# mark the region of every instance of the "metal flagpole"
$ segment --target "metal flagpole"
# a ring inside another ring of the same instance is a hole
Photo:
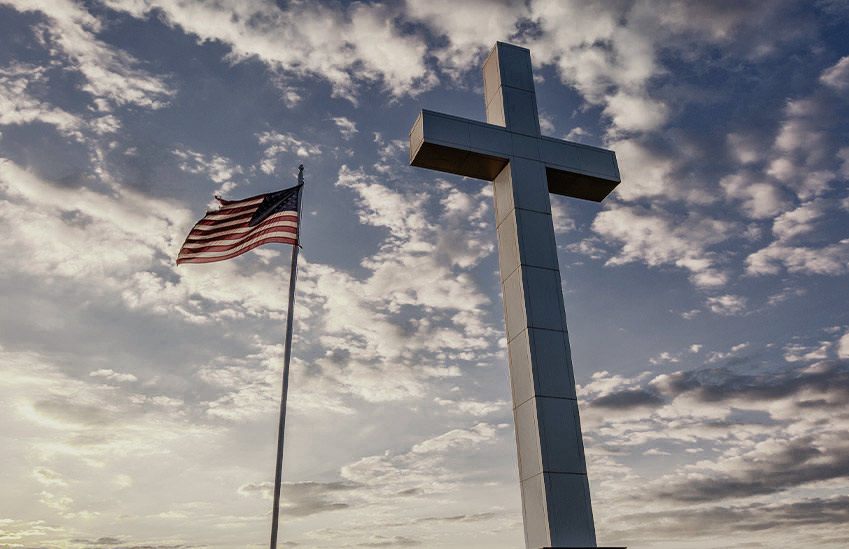
[[[299,193],[298,208],[298,237],[295,245],[293,245],[291,263],[291,270],[289,282],[289,294],[284,351],[284,361],[277,447],[271,533],[270,549],[276,549],[277,545],[278,520],[280,495],[285,422],[288,387],[288,379],[291,351],[293,312],[298,253],[300,245],[301,213],[301,203],[302,195]],[[301,187],[304,183],[303,174],[304,166],[300,165],[298,169],[298,183]],[[298,193],[304,192],[302,186]]]

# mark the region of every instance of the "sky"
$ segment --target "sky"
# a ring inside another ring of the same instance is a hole
[[[408,134],[421,108],[484,121],[482,63],[498,40],[530,48],[543,134],[616,151],[623,183],[601,204],[552,196],[557,243],[599,544],[643,549],[805,546],[849,547],[849,6],[841,0],[704,2],[699,0],[326,2],[249,0],[0,0],[0,531],[0,548],[245,548],[268,544],[291,247],[271,244],[227,262],[175,266],[176,253],[193,223],[214,205],[214,194],[237,200],[294,185],[301,162],[306,176],[279,540],[287,548],[390,547],[515,549],[524,543],[490,183],[409,167]]]

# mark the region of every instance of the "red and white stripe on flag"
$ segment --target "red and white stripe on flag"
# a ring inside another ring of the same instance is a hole
[[[298,212],[299,186],[282,191],[260,195],[242,200],[230,201],[215,197],[221,205],[220,209],[208,212],[191,230],[178,255],[176,263],[207,263],[233,258],[261,245],[271,243],[282,243],[296,245],[298,236]]]

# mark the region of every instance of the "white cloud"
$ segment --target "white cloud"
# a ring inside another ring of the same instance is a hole
[[[795,288],[787,287],[781,291],[770,296],[767,301],[767,306],[774,306],[795,296],[802,296],[806,294],[807,290],[803,288]]]
[[[280,376],[283,352],[281,345],[256,345],[256,351],[244,357],[223,357],[210,363],[198,372],[199,379],[217,388],[217,398],[208,401],[206,413],[211,417],[241,422],[272,416],[279,406],[280,390]],[[315,406],[312,398],[297,398],[293,394],[289,405],[292,410],[302,410],[307,409],[317,413],[345,414],[351,412],[330,389],[319,390],[315,396],[323,401],[323,407],[319,408]],[[295,360],[290,373],[292,383],[302,380],[300,370],[303,366]],[[299,383],[299,391],[312,387],[313,383]]]
[[[448,73],[454,76],[478,64],[481,59],[498,40],[505,40],[513,34],[519,18],[524,10],[523,6],[506,1],[473,0],[460,3],[449,0],[433,0],[426,2],[406,1],[405,6],[406,15],[412,19],[424,22],[446,40],[446,44],[432,52],[437,58]]]
[[[191,214],[170,201],[146,197],[129,189],[116,188],[114,194],[108,195],[84,188],[76,189],[50,184],[10,161],[0,159],[0,190],[7,195],[0,221],[5,235],[4,246],[8,247],[8,257],[20,257],[14,250],[37,249],[40,253],[28,255],[24,261],[5,262],[5,268],[40,275],[44,273],[80,279],[96,279],[101,285],[122,287],[127,279],[143,265],[149,265],[159,253],[174,257],[183,236],[182,232],[191,218]]]
[[[784,195],[779,188],[772,184],[761,182],[750,182],[752,175],[748,174],[732,174],[721,179],[720,184],[724,190],[730,202],[739,202],[741,207],[748,217],[756,219],[762,219],[772,217],[783,210],[787,203]]]
[[[117,106],[131,104],[154,109],[163,107],[174,92],[162,78],[153,75],[138,67],[139,61],[127,53],[108,45],[95,36],[104,29],[102,22],[87,11],[84,7],[69,0],[58,0],[51,2],[48,8],[41,2],[26,0],[6,0],[9,5],[22,12],[41,11],[48,19],[43,28],[46,40],[70,62],[69,68],[80,72],[85,80],[82,89],[95,97],[94,103],[101,110],[109,110],[109,103]],[[102,98],[107,101],[95,101]]]
[[[30,85],[34,83],[44,83],[46,80],[44,68],[26,65],[13,64],[6,68],[0,68],[0,125],[20,125],[38,122],[55,126],[60,131],[66,134],[79,136],[79,130],[86,124],[80,117],[44,102],[34,97],[27,91]]]
[[[111,381],[126,382],[134,382],[138,380],[135,375],[127,373],[122,373],[116,372],[111,369],[101,369],[90,372],[89,377],[101,377]]]
[[[760,141],[753,137],[738,133],[730,133],[727,137],[727,145],[731,154],[742,164],[750,164],[759,160],[763,155]]]
[[[622,140],[610,144],[611,148],[615,151],[621,174],[623,175],[623,183],[617,186],[613,193],[628,201],[632,201],[642,197],[652,197],[677,192],[671,177],[674,164],[672,160],[661,156],[657,153],[648,149],[635,140]]]
[[[784,359],[788,362],[798,362],[803,361],[808,362],[826,359],[828,355],[829,348],[833,345],[831,341],[823,341],[815,346],[798,344],[796,343],[788,345],[784,347]]]
[[[314,362],[323,376],[305,382],[317,396],[308,398],[295,407],[318,407],[337,413],[351,413],[345,396],[380,402],[423,397],[429,392],[429,381],[461,375],[454,362],[479,362],[492,354],[498,332],[482,318],[488,301],[467,272],[494,250],[489,237],[484,235],[490,203],[484,193],[466,194],[447,186],[437,187],[441,199],[435,225],[422,211],[426,195],[400,193],[362,173],[342,169],[339,184],[357,193],[363,222],[390,230],[381,251],[363,262],[368,276],[361,280],[330,267],[302,260],[298,320],[306,324],[326,351],[346,353],[344,361],[327,359]],[[194,215],[169,202],[146,198],[115,185],[109,195],[86,189],[64,189],[37,178],[9,161],[0,162],[0,188],[7,196],[4,225],[6,246],[40,250],[38,257],[4,264],[6,271],[63,277],[88,291],[109,292],[131,310],[147,310],[197,324],[227,319],[264,316],[280,318],[285,310],[285,269],[265,267],[255,272],[234,261],[176,268],[171,261]],[[264,367],[231,363],[200,370],[208,383],[220,383],[219,395],[209,402],[210,417],[231,419],[258,416],[275,407],[279,350],[264,348],[251,359]],[[223,181],[234,172],[232,165],[186,153],[184,169],[217,172]],[[90,377],[120,382],[135,381],[135,375],[103,368],[91,372]],[[400,314],[402,307],[417,307],[421,313],[406,321]],[[467,403],[468,413],[483,413],[486,405]],[[464,224],[477,218],[479,227],[470,231]]]
[[[668,116],[668,108],[661,102],[645,96],[619,90],[616,94],[607,97],[603,113],[610,118],[613,125],[623,131],[648,131],[655,130],[664,124]]]
[[[347,118],[343,116],[333,117],[332,119],[338,127],[341,134],[343,138],[347,140],[351,138],[358,131],[354,122]]]
[[[640,260],[651,266],[672,265],[689,270],[693,284],[701,287],[720,286],[726,282],[728,276],[717,268],[715,254],[709,251],[709,247],[731,237],[736,225],[726,221],[700,217],[693,215],[683,220],[674,220],[670,217],[625,206],[614,206],[613,208],[599,213],[593,222],[592,229],[606,240],[621,243],[622,247],[617,255],[607,260],[607,265],[619,265]]]
[[[92,119],[90,123],[92,130],[99,135],[110,134],[117,132],[121,127],[121,123],[118,118],[110,114],[109,114]]]
[[[811,202],[800,205],[795,210],[787,211],[776,217],[773,223],[773,233],[780,242],[787,242],[797,236],[808,233],[814,230],[814,226],[813,222],[822,217],[825,209],[825,203],[820,200]]]
[[[3,375],[0,381],[4,391],[14,393],[15,397],[4,402],[2,409],[4,416],[11,419],[8,425],[20,434],[19,448],[38,462],[51,464],[36,467],[33,474],[38,482],[54,490],[76,485],[101,497],[108,497],[112,491],[127,486],[127,478],[116,478],[117,485],[103,482],[103,468],[119,461],[125,463],[128,456],[154,456],[169,451],[179,453],[198,442],[198,438],[210,435],[212,431],[207,427],[186,424],[184,416],[157,407],[141,395],[107,384],[74,376],[70,365],[52,363],[49,358],[33,353],[2,352]],[[63,513],[85,513],[87,509],[76,504],[75,496],[56,508]],[[66,496],[52,493],[47,499],[58,504]],[[73,472],[73,483],[69,482],[67,470]]]
[[[844,359],[849,359],[849,331],[840,338],[840,339],[837,345],[837,354],[839,358]]]
[[[269,174],[275,173],[280,156],[285,152],[293,153],[299,158],[307,158],[320,155],[322,151],[320,147],[299,139],[290,134],[283,134],[276,131],[266,131],[256,135],[260,144],[265,147],[263,155],[263,159],[260,163],[260,168],[264,173]]]
[[[312,276],[322,299],[328,329],[332,332],[344,330],[348,335],[359,334],[368,345],[361,356],[395,360],[403,349],[428,348],[481,349],[489,346],[485,338],[492,329],[482,329],[479,318],[480,310],[489,300],[480,293],[465,271],[493,251],[492,243],[482,235],[486,226],[470,231],[463,224],[469,220],[482,219],[489,211],[489,201],[482,196],[466,194],[447,186],[443,188],[442,212],[437,224],[424,213],[429,196],[421,193],[401,193],[381,183],[378,178],[343,167],[336,185],[356,192],[360,222],[387,229],[389,234],[380,251],[361,263],[371,272],[364,282],[323,266],[316,266]],[[446,329],[427,318],[414,320],[415,334],[403,336],[400,327],[389,319],[403,306],[424,307],[428,309],[457,311],[448,318],[458,326],[453,330]]]
[[[481,446],[492,444],[506,433],[506,426],[479,423],[471,427],[455,429],[432,437],[417,443],[407,452],[394,455],[388,452],[383,455],[365,457],[341,468],[341,477],[346,481],[368,486],[382,494],[396,494],[404,490],[413,490],[424,495],[445,493],[451,490],[462,477],[461,473],[449,467],[446,462],[459,455],[473,455],[481,450]]]
[[[495,439],[497,432],[497,428],[491,424],[480,423],[469,429],[456,429],[417,444],[413,446],[411,451],[416,454],[442,454],[457,448],[474,448],[486,442],[491,442]]]
[[[553,225],[556,233],[560,234],[576,230],[574,218],[570,211],[568,204],[568,199],[564,197],[556,195],[552,195],[550,201]]]
[[[646,376],[646,373],[633,377],[627,377],[604,370],[605,371],[594,372],[591,377],[591,381],[585,385],[577,385],[577,390],[579,399],[588,398],[597,398],[621,390],[626,387],[635,384]]]
[[[171,201],[152,198],[116,184],[103,193],[87,188],[67,188],[44,180],[8,160],[0,160],[0,192],[5,194],[0,224],[5,236],[3,243],[10,257],[20,257],[14,250],[31,249],[40,251],[19,260],[4,262],[2,271],[23,275],[60,277],[73,284],[77,291],[101,295],[108,293],[131,309],[144,308],[162,314],[174,314],[191,322],[208,322],[216,317],[275,314],[286,309],[285,293],[280,288],[287,278],[275,269],[246,274],[231,262],[177,269],[172,261],[197,215]],[[194,293],[217,305],[212,311],[204,311],[201,302],[190,299]],[[175,271],[179,277],[170,278]]]
[[[823,135],[819,128],[813,127],[809,124],[810,118],[816,115],[820,107],[813,98],[808,98],[788,101],[785,107],[785,118],[775,139],[776,149],[787,152],[802,148],[808,148],[821,144]]]
[[[691,320],[701,312],[701,310],[697,309],[692,309],[692,310],[680,313],[682,317],[686,319],[687,320]]]
[[[195,174],[203,174],[219,184],[231,180],[234,176],[243,172],[242,168],[231,160],[216,154],[209,156],[190,150],[184,150],[174,149],[173,154],[182,160],[179,164],[180,169],[187,172]]]
[[[46,467],[36,467],[33,471],[33,477],[40,483],[46,486],[59,487],[65,487],[69,484],[64,480],[62,475]]]
[[[483,417],[496,412],[502,412],[511,408],[509,401],[492,401],[488,402],[470,401],[457,401],[438,398],[433,399],[437,404],[462,415],[474,417]]]
[[[441,0],[437,2],[407,2],[407,13],[412,18],[424,22],[446,40],[446,45],[437,49],[434,54],[441,63],[441,68],[454,77],[460,72],[475,68],[496,41],[507,39],[531,49],[536,64],[554,64],[565,84],[575,87],[589,104],[601,105],[616,131],[647,131],[661,126],[668,118],[668,110],[662,101],[650,96],[647,90],[649,79],[660,71],[655,58],[655,40],[660,38],[644,31],[643,24],[649,20],[644,6],[634,5],[627,16],[616,9],[593,3],[538,0],[529,3],[529,12],[521,3],[476,1],[458,4]],[[535,21],[539,32],[525,36],[521,30],[526,20]],[[571,32],[562,32],[562,28],[569,28]],[[450,10],[452,17],[444,16]]]
[[[656,59],[654,38],[651,33],[642,32],[639,28],[647,19],[642,17],[643,6],[638,5],[630,6],[628,17],[616,10],[600,4],[580,2],[562,2],[550,0],[538,0],[531,3],[531,17],[539,22],[542,32],[528,41],[528,46],[534,51],[537,61],[555,64],[564,83],[575,86],[588,103],[603,105],[616,130],[635,131],[657,128],[665,122],[667,112],[663,103],[650,97],[646,90],[649,79],[659,71]],[[569,28],[571,32],[562,32],[562,28]]]
[[[708,297],[706,304],[712,312],[725,316],[730,316],[742,314],[746,311],[747,297],[727,294],[722,296]]]
[[[99,171],[117,157],[143,169],[155,162],[144,139],[132,141],[134,157],[122,156],[134,117],[122,119],[117,99],[100,97],[67,128],[40,92],[53,83],[49,68],[44,79],[17,94],[23,84],[10,77],[9,111],[0,115],[49,124],[45,130],[101,132],[114,154],[89,148],[100,164],[82,175],[47,165],[0,162],[0,215],[7,259],[0,270],[9,279],[37,289],[33,315],[45,333],[28,334],[56,352],[54,371],[19,357],[0,356],[4,394],[15,396],[0,403],[5,420],[1,443],[33,513],[57,527],[0,519],[6,542],[30,545],[160,545],[179,543],[184,532],[206,532],[196,544],[244,545],[268,510],[260,498],[234,496],[267,492],[266,455],[279,399],[280,345],[261,344],[277,337],[285,310],[286,254],[271,246],[232,262],[204,266],[173,266],[173,254],[198,213],[173,202],[154,200]],[[375,168],[341,170],[335,190],[350,212],[331,221],[358,245],[323,265],[315,249],[302,255],[291,395],[294,440],[286,467],[301,478],[325,477],[347,464],[342,482],[293,483],[287,524],[290,543],[328,546],[448,545],[460,538],[521,545],[521,522],[510,428],[477,421],[510,416],[494,255],[490,188],[439,183],[421,188],[400,180],[405,142],[387,138],[378,142]],[[581,403],[600,538],[675,545],[670,525],[690,523],[677,540],[716,544],[698,537],[718,523],[741,525],[767,544],[789,531],[794,542],[822,526],[822,517],[842,517],[844,500],[835,499],[834,514],[805,499],[820,485],[740,501],[673,505],[638,498],[678,482],[720,481],[756,463],[766,468],[795,449],[819,454],[811,465],[832,459],[836,433],[843,433],[842,385],[823,379],[788,398],[774,383],[782,355],[799,357],[781,368],[805,367],[824,356],[849,358],[849,334],[841,323],[829,344],[776,340],[775,347],[752,350],[721,338],[692,345],[672,328],[664,339],[623,354],[663,365],[706,361],[710,366],[691,375],[639,376],[620,370],[597,374],[580,390],[583,396],[608,397],[607,408]],[[743,133],[732,168],[743,179],[725,190],[704,144],[725,133],[707,128],[695,139],[673,118],[664,136],[636,135],[619,143],[624,181],[593,230],[567,249],[612,262],[641,262],[661,269],[682,269],[702,288],[719,285],[772,233],[781,248],[809,250],[800,260],[807,268],[832,256],[835,273],[846,254],[828,250],[823,232],[838,229],[844,212],[825,206],[846,193],[836,188],[820,199],[839,169],[828,134],[821,163],[805,147],[822,125],[810,105],[792,105],[776,123],[775,141]],[[535,63],[552,62],[586,104],[575,105],[575,121],[606,113],[611,136],[623,131],[653,132],[692,104],[722,89],[693,90],[676,68],[698,63],[707,39],[715,48],[711,65],[720,70],[741,60],[732,50],[767,16],[772,4],[529,2],[454,6],[461,12],[490,6],[499,39],[531,40]],[[381,67],[361,61],[355,27],[443,47],[414,57],[421,80],[407,79],[398,93],[414,93],[433,84],[428,70],[473,70],[495,38],[472,20],[422,23],[395,4],[353,4],[330,9],[301,1],[279,9],[273,2],[114,0],[125,11],[116,15],[106,2],[90,9],[104,20],[94,39],[112,40],[110,25],[158,28],[159,37],[202,42],[195,53],[231,51],[228,62],[266,63],[286,103],[321,101],[317,75],[334,83],[336,93],[357,98],[386,83]],[[224,187],[251,172],[273,173],[284,156],[321,154],[309,145],[269,131],[257,165],[243,168],[225,156],[184,151],[179,167]],[[330,44],[286,44],[304,31],[286,28],[285,16],[305,12],[309,31],[323,31]],[[692,308],[694,296],[671,285],[667,297],[686,300],[660,306],[674,324]],[[705,311],[732,311],[742,296],[694,297]],[[472,511],[498,516],[465,537],[456,535]],[[348,509],[339,526],[301,514],[313,509]],[[69,296],[68,315],[43,314],[38,302]],[[56,24],[36,15],[54,60],[67,58],[46,27]],[[771,303],[804,278],[761,288]],[[174,182],[173,161],[142,175]],[[728,381],[698,386],[728,360]],[[67,82],[88,82],[68,64],[55,64]],[[726,398],[739,375],[752,396]],[[778,273],[785,269],[785,251],[764,258]],[[334,108],[362,132],[371,122]],[[4,129],[8,140],[46,128]],[[575,206],[574,218],[583,223],[598,211]],[[529,5],[552,18],[518,18]],[[76,340],[84,324],[107,331]],[[810,517],[790,528],[773,517]],[[149,498],[173,502],[150,513]],[[410,6],[409,10],[434,11],[440,4]]]
[[[675,363],[680,362],[680,355],[665,351],[654,357],[650,358],[649,361],[651,364],[656,365],[664,363]]]
[[[298,319],[326,355],[312,362],[312,377],[293,369],[301,387],[308,388],[295,406],[349,414],[351,396],[371,402],[389,402],[427,397],[432,381],[461,375],[456,363],[479,362],[491,356],[498,332],[485,321],[483,307],[489,303],[467,272],[494,250],[489,238],[483,236],[491,202],[483,193],[467,194],[445,185],[436,186],[438,201],[420,193],[400,192],[364,172],[342,168],[337,184],[354,192],[362,222],[389,230],[379,252],[361,262],[367,275],[359,278],[327,265],[315,264],[302,257],[299,278]],[[285,307],[279,286],[286,282],[280,268],[244,273],[232,261],[195,268],[179,268],[180,278],[175,283],[151,272],[137,273],[121,296],[129,306],[147,308],[159,313],[176,312],[190,322],[205,322],[230,316],[280,316]],[[274,406],[278,352],[263,348],[251,360],[261,360],[266,367],[230,362],[202,370],[206,381],[220,385],[224,393],[210,404],[210,415],[225,418],[258,417]],[[470,413],[484,413],[488,404],[471,402],[459,405]],[[189,297],[198,294],[215,307],[202,312]],[[479,228],[470,230],[464,224],[477,219]],[[425,214],[425,208],[436,208],[436,213]]]
[[[750,255],[746,259],[746,273],[751,275],[774,274],[781,272],[782,267],[793,273],[818,274],[837,276],[849,272],[849,239],[844,239],[836,243],[817,248],[801,246],[795,247],[777,241]]]
[[[0,522],[2,536],[3,541],[15,542],[34,537],[31,541],[34,543],[39,539],[43,539],[43,536],[49,535],[59,530],[57,527],[46,525],[44,520],[40,520],[28,521],[12,519],[2,519]]]
[[[555,125],[549,116],[540,111],[539,116],[540,131],[542,135],[553,135],[556,129]]]
[[[288,108],[292,109],[296,107],[300,102],[303,98],[296,90],[286,87],[284,83],[279,85],[284,89],[281,89],[282,97],[284,102]]]
[[[388,176],[398,172],[399,166],[399,159],[404,158],[408,153],[409,144],[407,140],[398,139],[384,140],[383,136],[376,131],[374,135],[374,140],[380,160],[374,164],[374,169],[380,173]],[[401,166],[407,167],[406,163]]]
[[[404,34],[393,24],[398,12],[391,5],[354,3],[346,8],[337,9],[311,2],[293,3],[283,8],[269,2],[244,2],[232,0],[213,3],[196,0],[177,2],[152,0],[142,3],[132,0],[106,0],[106,4],[113,9],[126,12],[137,18],[159,17],[167,24],[195,36],[201,41],[219,41],[231,50],[227,58],[236,62],[255,58],[284,75],[310,76],[316,75],[329,81],[336,94],[355,101],[360,85],[380,81],[391,94],[400,95],[424,91],[436,82],[425,68],[424,57],[426,48],[422,39],[415,35]]]
[[[581,127],[575,127],[569,131],[569,132],[565,137],[566,140],[580,142],[582,141],[582,138],[589,135],[588,131]]]
[[[828,134],[824,129],[831,112],[828,101],[816,95],[786,102],[784,116],[774,142],[771,157],[766,173],[796,193],[801,200],[806,200],[825,193],[836,174],[826,168],[831,161],[829,155],[832,148],[828,141]]]
[[[842,152],[834,147],[826,130],[833,115],[829,99],[819,92],[810,96],[786,101],[784,116],[775,139],[766,171],[767,175],[794,192],[802,203],[791,210],[785,211],[775,218],[772,229],[776,240],[746,257],[746,274],[777,274],[784,269],[796,273],[839,275],[848,271],[849,240],[845,239],[825,244],[800,246],[793,242],[798,236],[804,236],[810,241],[815,232],[815,222],[823,218],[827,208],[825,202],[817,198],[829,190],[832,182],[843,168],[834,164],[842,160]]]
[[[726,359],[735,355],[740,351],[745,349],[749,347],[750,343],[749,342],[745,342],[733,346],[727,351],[712,351],[708,354],[708,358],[706,362],[708,364],[717,362]]]
[[[175,149],[171,152],[180,159],[179,168],[186,172],[194,174],[202,174],[220,185],[212,194],[223,197],[237,186],[237,182],[233,180],[235,176],[243,173],[243,168],[229,159],[216,154],[206,155],[190,150]],[[212,202],[209,207],[215,207],[218,203]]]
[[[785,108],[785,117],[775,142],[776,155],[766,172],[796,191],[798,196],[803,202],[792,210],[786,210],[775,218],[772,230],[776,240],[746,257],[746,273],[751,275],[779,273],[784,268],[791,272],[814,274],[840,275],[847,272],[849,257],[849,240],[845,239],[829,244],[818,246],[801,246],[792,244],[798,236],[810,236],[815,232],[816,222],[823,218],[827,210],[827,203],[816,197],[826,192],[835,176],[833,172],[821,169],[807,169],[806,165],[826,163],[825,153],[829,148],[824,141],[825,135],[822,129],[822,121],[826,116],[822,102],[815,97],[788,102]],[[837,159],[841,158],[841,152],[837,151]]]
[[[849,89],[849,56],[844,56],[834,65],[825,70],[819,79],[822,83],[835,89],[841,91]]]
[[[587,256],[593,259],[601,259],[605,254],[605,250],[598,245],[602,242],[597,237],[591,237],[582,240],[576,243],[570,244],[565,247],[571,252]]]

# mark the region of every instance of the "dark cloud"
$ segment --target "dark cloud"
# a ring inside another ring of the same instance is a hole
[[[672,373],[653,383],[653,387],[665,396],[673,398],[687,392],[701,402],[720,402],[724,400],[741,399],[756,401],[768,401],[808,392],[831,395],[829,400],[807,399],[799,407],[812,407],[817,405],[842,407],[849,403],[849,361],[825,361],[814,368],[796,368],[783,372],[768,372],[748,375],[740,374],[724,368],[718,368]]]
[[[172,545],[152,545],[148,544],[138,545],[121,545],[125,542],[119,538],[108,536],[110,537],[101,537],[93,540],[80,538],[70,540],[71,543],[84,545],[90,548],[111,547],[115,549],[188,549],[202,547],[206,547],[203,545],[186,545],[182,544]]]
[[[629,409],[643,407],[657,407],[663,404],[665,400],[654,392],[648,391],[644,389],[630,389],[604,395],[592,401],[591,405],[595,407],[615,409]]]
[[[412,525],[421,524],[441,524],[480,522],[506,516],[504,513],[484,512],[480,513],[446,516],[424,517],[415,519],[383,523],[386,528],[407,528]],[[511,519],[514,517],[509,515]]]
[[[190,549],[202,547],[208,547],[205,545],[129,545],[127,546],[116,546],[116,549]]]
[[[327,511],[339,510],[351,507],[352,503],[331,501],[332,493],[347,492],[363,487],[359,484],[338,481],[326,483],[314,482],[284,483],[281,487],[281,514],[290,516],[303,517]],[[237,492],[243,495],[259,494],[267,498],[271,498],[273,491],[273,485],[269,482],[251,483],[241,486]]]
[[[495,513],[487,512],[468,515],[467,514],[447,517],[428,517],[415,520],[416,523],[433,522],[472,522],[488,520],[497,516]]]
[[[112,419],[106,411],[99,407],[91,406],[75,403],[69,399],[61,396],[53,396],[53,397],[36,401],[33,406],[36,411],[49,418],[65,423],[73,423],[88,426],[101,426],[111,423]]]
[[[818,417],[849,418],[849,360],[831,360],[809,365],[796,365],[781,371],[743,373],[723,367],[679,372],[657,377],[645,387],[632,388],[602,396],[591,403],[591,407],[609,410],[624,410],[640,407],[658,407],[681,396],[713,406],[743,409],[732,414],[740,420],[700,421],[699,427],[723,430],[731,434],[746,425],[767,426],[786,422],[788,418],[777,418],[766,412],[766,406],[782,400],[782,414],[796,413],[800,421],[816,412]],[[818,482],[849,478],[849,441],[822,440],[814,434],[793,433],[792,436],[773,436],[769,443],[756,446],[736,458],[723,458],[715,471],[702,474],[679,474],[663,477],[655,489],[645,491],[639,499],[659,499],[681,503],[697,504],[772,494]]]
[[[743,355],[741,356],[736,356],[728,358],[725,362],[726,366],[731,367],[735,366],[739,366],[751,362],[757,355]]]
[[[677,509],[674,513],[664,512],[635,513],[621,517],[624,524],[630,525],[608,536],[624,540],[651,539],[668,538],[668,539],[715,536],[717,532],[730,526],[751,532],[764,532],[772,530],[785,531],[788,527],[811,526],[820,526],[826,529],[845,525],[849,520],[849,496],[840,496],[832,498],[812,498],[774,505],[759,503],[737,506],[718,506]],[[810,546],[824,546],[811,538]],[[822,542],[834,543],[836,541],[823,538]],[[832,530],[826,533],[833,535],[837,533]]]
[[[813,446],[813,438],[804,436],[779,444],[779,448],[768,454],[757,452],[742,457],[734,473],[721,476],[699,477],[689,476],[681,480],[664,482],[664,487],[644,496],[648,498],[659,498],[688,503],[696,503],[771,494],[809,483],[849,477],[849,445],[821,449]]]
[[[422,545],[422,542],[414,539],[402,536],[394,536],[390,538],[385,538],[382,536],[378,536],[379,541],[361,543],[357,546],[368,547],[387,547],[410,546],[415,546]]]

